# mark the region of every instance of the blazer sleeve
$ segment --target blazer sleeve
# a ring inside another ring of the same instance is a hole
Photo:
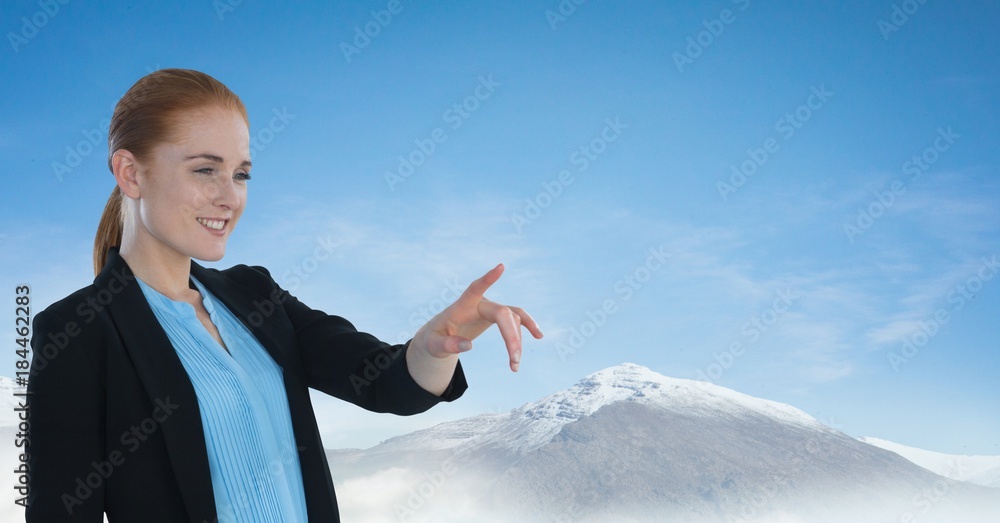
[[[294,330],[304,375],[308,386],[372,411],[408,415],[423,412],[442,401],[452,401],[462,395],[468,386],[460,362],[446,391],[440,396],[428,392],[414,381],[408,370],[405,354],[409,344],[390,345],[369,334],[358,331],[347,319],[308,307],[278,285],[263,267],[246,267],[266,279],[271,288],[267,295],[276,297],[281,304]]]
[[[104,399],[105,395],[103,381],[89,355],[90,345],[101,341],[93,339],[97,330],[84,328],[80,323],[46,310],[35,316],[31,343],[33,355],[28,387],[30,409],[28,435],[29,457],[27,523],[77,522],[98,523],[103,522],[105,478],[101,476],[102,467],[109,458],[105,455]]]

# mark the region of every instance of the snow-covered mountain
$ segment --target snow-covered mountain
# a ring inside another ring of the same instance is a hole
[[[846,436],[790,406],[752,397],[707,383],[665,377],[638,365],[624,364],[590,375],[572,387],[506,413],[472,417],[392,439],[368,450],[328,451],[345,520],[368,523],[379,521],[657,521],[900,521],[995,521],[1000,508],[997,491],[936,475],[893,453]]]
[[[975,456],[940,453],[912,447],[876,438],[862,437],[861,441],[896,453],[914,463],[937,474],[952,479],[1000,489],[1000,456]]]
[[[572,387],[506,413],[480,415],[387,441],[380,445],[381,449],[390,451],[401,445],[408,447],[416,446],[437,450],[459,448],[463,450],[485,446],[504,448],[517,455],[523,455],[548,443],[567,425],[592,415],[603,407],[620,402],[626,402],[667,408],[690,415],[719,416],[757,415],[821,431],[829,429],[805,413],[788,405],[752,397],[705,382],[665,377],[637,364],[625,363],[601,371],[585,378]]]

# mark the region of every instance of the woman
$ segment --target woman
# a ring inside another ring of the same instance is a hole
[[[51,306],[34,319],[31,397],[28,522],[101,521],[104,512],[112,522],[339,521],[334,489],[307,389],[314,388],[373,411],[410,415],[461,396],[467,386],[458,358],[489,325],[497,325],[508,349],[511,370],[519,368],[522,325],[537,339],[543,334],[524,310],[491,302],[482,296],[504,271],[501,265],[471,284],[458,300],[419,329],[410,342],[393,347],[355,329],[347,320],[308,308],[277,285],[264,268],[240,265],[223,271],[205,268],[192,260],[221,260],[228,240],[245,208],[250,170],[248,118],[241,100],[220,82],[200,72],[168,68],[141,78],[116,105],[109,133],[109,165],[117,184],[101,219],[94,249],[95,282]]]

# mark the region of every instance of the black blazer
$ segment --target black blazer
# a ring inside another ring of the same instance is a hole
[[[51,305],[35,317],[32,340],[33,358],[28,388],[30,403],[28,505],[27,522],[81,521],[99,523],[105,511],[111,522],[180,522],[214,523],[218,522],[201,419],[195,391],[166,334],[160,326],[125,261],[113,248],[105,266],[92,284]],[[467,385],[460,365],[448,389],[440,398],[424,390],[409,375],[404,355],[407,345],[391,346],[355,329],[347,320],[309,308],[278,286],[264,268],[241,265],[222,271],[205,268],[192,261],[191,272],[247,326],[282,368],[303,479],[310,522],[339,522],[333,484],[307,388],[314,388],[373,411],[407,415],[421,412],[441,401],[450,401],[462,395]]]

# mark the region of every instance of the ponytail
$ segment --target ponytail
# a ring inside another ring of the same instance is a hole
[[[99,223],[94,245],[93,259],[95,276],[100,273],[107,260],[107,256],[109,248],[121,245],[123,227],[122,206],[123,195],[119,187],[116,185],[107,202]]]

